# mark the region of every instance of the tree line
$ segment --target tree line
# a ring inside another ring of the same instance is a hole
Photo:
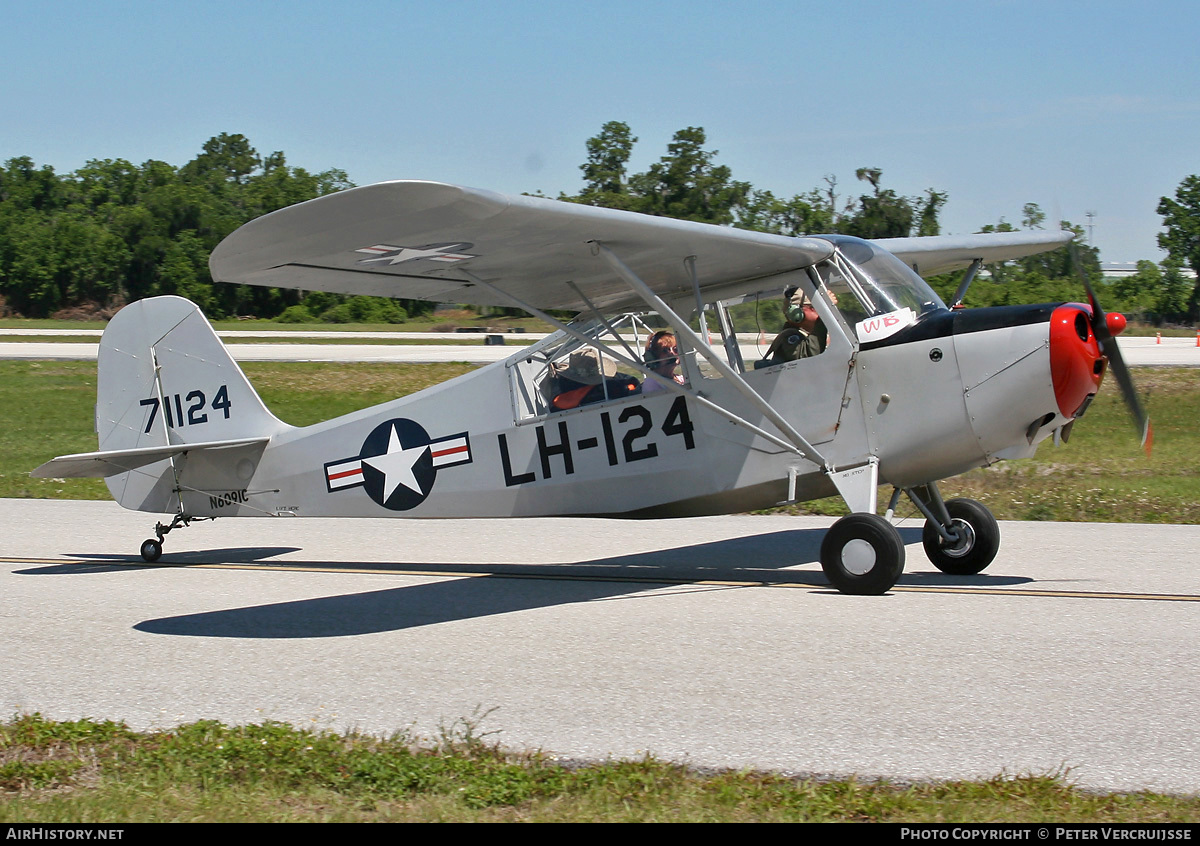
[[[107,313],[127,302],[164,293],[189,297],[215,318],[239,315],[308,321],[399,322],[411,314],[429,312],[434,304],[214,283],[208,271],[207,257],[216,244],[243,223],[286,206],[354,186],[343,169],[314,173],[287,164],[283,151],[261,156],[243,135],[223,133],[206,141],[196,157],[179,168],[155,159],[138,166],[122,159],[91,160],[73,173],[61,175],[25,156],[9,159],[0,171],[0,312],[36,317],[77,313]],[[609,121],[586,144],[582,191],[561,200],[786,235],[836,233],[872,238],[940,234],[939,216],[949,196],[933,187],[909,196],[885,186],[881,168],[861,167],[855,173],[857,189],[844,189],[832,174],[820,186],[788,198],[735,179],[729,167],[719,163],[700,126],[677,131],[663,156],[643,172],[631,173],[628,166],[637,139],[625,122]],[[1200,177],[1187,178],[1173,201],[1164,197],[1158,209],[1168,230],[1159,243],[1170,255],[1163,265],[1141,261],[1137,274],[1107,286],[1106,306],[1168,320],[1196,319],[1200,290],[1179,271],[1200,266]],[[1079,273],[1100,284],[1099,251],[1083,244],[994,267],[971,287],[968,306],[1080,299]],[[1022,209],[1021,227],[1035,229],[1045,226],[1045,214],[1032,202]],[[958,277],[931,280],[944,297],[953,293]],[[980,231],[1010,231],[1017,228],[1003,220],[981,227]]]

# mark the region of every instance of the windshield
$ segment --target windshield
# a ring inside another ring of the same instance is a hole
[[[847,236],[821,236],[836,246],[837,250],[832,258],[819,264],[816,268],[824,286],[832,295],[831,299],[852,325],[866,317],[889,313],[909,308],[918,316],[927,312],[946,309],[945,304],[927,283],[910,268],[888,251],[870,242]]]

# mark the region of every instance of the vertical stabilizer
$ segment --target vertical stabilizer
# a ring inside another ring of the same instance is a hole
[[[177,444],[198,443],[272,435],[288,427],[269,412],[197,306],[182,297],[165,296],[138,301],[121,310],[107,326],[99,347],[96,425],[100,450],[122,450]],[[123,506],[145,510],[174,511],[177,506],[174,458],[107,479],[111,493]]]

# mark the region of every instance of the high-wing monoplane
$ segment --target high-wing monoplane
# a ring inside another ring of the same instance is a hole
[[[104,476],[115,500],[127,508],[173,515],[140,550],[148,562],[160,557],[165,534],[195,520],[228,516],[466,518],[564,515],[648,518],[734,513],[839,494],[852,512],[827,530],[819,558],[830,583],[846,593],[878,594],[890,590],[903,571],[905,547],[890,518],[902,494],[925,515],[924,549],[935,566],[952,574],[977,574],[995,558],[1000,542],[998,524],[983,504],[967,499],[942,500],[936,482],[976,467],[1031,455],[1046,437],[1065,436],[1095,396],[1107,365],[1114,368],[1146,443],[1150,433],[1112,336],[1124,326],[1120,315],[1104,315],[1089,287],[1089,302],[974,309],[948,307],[921,277],[966,268],[954,307],[979,267],[1063,246],[1070,232],[1028,232],[869,241],[843,236],[786,237],[430,182],[396,181],[352,189],[268,214],[231,233],[213,252],[209,264],[216,281],[525,309],[558,331],[492,365],[415,394],[312,426],[291,427],[270,414],[195,304],[173,296],[133,302],[114,317],[102,337],[98,361],[97,452],[56,458],[33,471],[38,476]],[[817,311],[825,340],[818,354],[789,361],[746,362],[729,305],[796,287]],[[646,350],[652,319],[668,326],[678,343],[678,374],[655,367]],[[894,488],[885,516],[878,515],[878,486]]]

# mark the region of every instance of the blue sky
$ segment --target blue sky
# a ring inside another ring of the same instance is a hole
[[[1094,239],[1104,261],[1159,260],[1157,201],[1200,168],[1200,64],[1194,42],[1200,29],[1200,3],[1179,2],[866,2],[543,2],[539,0],[411,2],[0,2],[0,161],[24,154],[65,174],[92,158],[159,159],[181,166],[218,132],[244,133],[261,153],[283,150],[290,164],[316,171],[339,166],[359,185],[398,177],[442,180],[510,193],[578,191],[586,141],[608,120],[625,120],[639,139],[631,169],[640,171],[661,156],[676,129],[700,125],[734,177],[787,197],[819,186],[832,173],[843,197],[866,189],[853,175],[858,166],[882,167],[885,186],[911,196],[932,187],[950,194],[941,219],[945,232],[971,232],[1002,217],[1019,225],[1023,203],[1037,202],[1051,221],[1065,218],[1082,225],[1094,211]]]

